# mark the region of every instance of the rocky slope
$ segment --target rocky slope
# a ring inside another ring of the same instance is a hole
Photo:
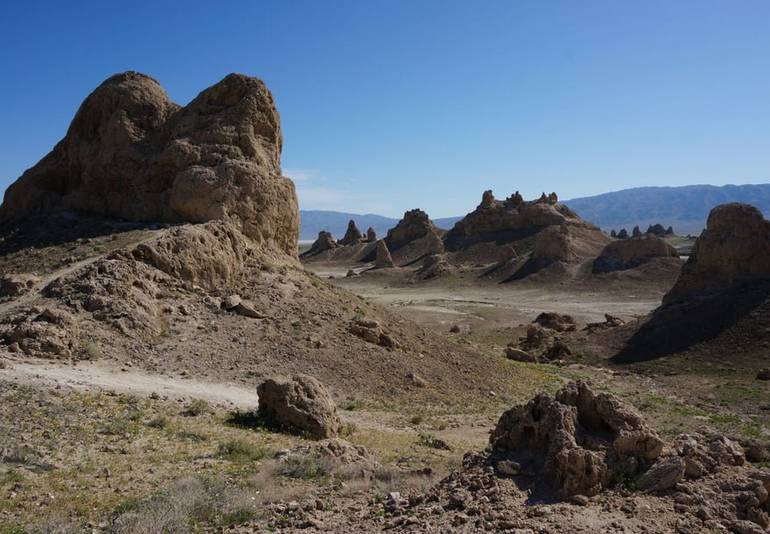
[[[482,368],[495,362],[457,366],[447,363],[473,350],[453,344],[351,294],[333,287],[301,268],[295,254],[299,212],[292,182],[282,176],[279,164],[281,148],[280,123],[270,93],[260,80],[231,74],[182,108],[170,102],[158,83],[146,76],[131,72],[110,77],[84,101],[63,141],[10,188],[3,204],[0,225],[0,271],[6,276],[0,284],[0,353],[13,358],[37,357],[71,361],[102,358],[150,370],[252,383],[256,377],[277,372],[312,374],[341,396],[365,391],[370,398],[403,394],[439,397],[452,395],[451,386],[462,378],[475,395],[484,395],[497,379]],[[425,387],[418,388],[409,376],[420,376]],[[330,248],[333,242],[327,234],[321,238]]]
[[[697,240],[693,252],[672,289],[663,298],[663,303],[630,338],[626,346],[617,357],[621,361],[651,358],[684,350],[698,343],[706,343],[701,348],[703,352],[715,351],[733,355],[746,352],[760,351],[767,341],[770,328],[767,312],[770,307],[770,224],[756,208],[743,204],[727,204],[714,208],[709,216],[707,228]]]

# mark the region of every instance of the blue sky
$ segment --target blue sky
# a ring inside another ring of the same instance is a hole
[[[382,0],[189,2],[3,2],[0,8],[0,191],[40,158],[62,137],[81,100],[109,74],[136,69],[157,78],[175,101],[183,104],[233,70],[263,78],[275,94],[284,126],[283,172],[296,179],[302,208],[399,215],[408,208],[422,207],[435,217],[463,214],[478,204],[482,190],[492,188],[500,198],[517,189],[529,198],[554,189],[563,199],[637,186],[770,182],[770,2],[749,0],[525,1]]]

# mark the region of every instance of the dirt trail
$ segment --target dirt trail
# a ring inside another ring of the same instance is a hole
[[[0,369],[0,379],[13,380],[29,385],[49,387],[66,386],[78,390],[103,390],[147,396],[154,394],[172,399],[185,398],[200,398],[216,404],[245,409],[254,409],[257,404],[257,396],[254,389],[232,384],[207,382],[190,379],[149,374],[131,369],[126,369],[100,362],[83,362],[73,365],[33,360],[8,361],[6,369]]]
[[[92,256],[70,264],[62,268],[48,274],[40,280],[32,290],[5,303],[0,303],[0,316],[35,300],[40,297],[40,291],[54,281],[68,275],[109,255],[115,251],[112,251]],[[141,244],[152,240],[156,237],[154,235],[141,239],[126,246],[126,250],[131,251]]]

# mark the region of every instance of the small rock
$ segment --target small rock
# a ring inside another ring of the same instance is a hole
[[[770,368],[764,368],[757,372],[756,379],[766,381],[770,380]]]

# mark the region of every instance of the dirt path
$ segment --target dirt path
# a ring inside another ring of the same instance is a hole
[[[23,295],[4,303],[0,303],[0,316],[8,312],[30,303],[40,297],[40,291],[54,281],[68,275],[109,255],[115,251],[110,251],[103,254],[98,254],[67,265],[64,267],[48,274],[37,283],[33,290],[29,291]],[[139,240],[126,246],[126,250],[130,251],[142,244],[155,239],[156,236],[152,235],[144,239]]]
[[[257,404],[256,390],[238,385],[223,383],[214,383],[147,373],[125,368],[121,368],[102,362],[83,362],[73,365],[35,360],[7,361],[6,368],[0,370],[0,379],[11,380],[29,385],[47,387],[68,387],[78,390],[103,390],[147,396],[154,394],[171,399],[183,399],[200,398],[216,404],[242,409],[254,409]]]

